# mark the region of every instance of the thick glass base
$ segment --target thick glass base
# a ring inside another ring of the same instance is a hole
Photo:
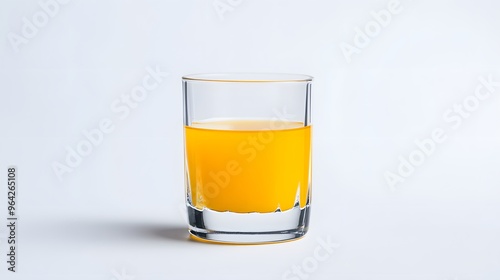
[[[294,240],[300,238],[305,235],[308,229],[310,209],[308,205],[302,209],[298,206],[286,211],[278,211],[271,213],[236,213],[227,211],[223,212],[214,211],[206,208],[201,210],[188,205],[189,231],[195,238],[200,238],[209,242],[239,244],[249,244],[270,243]]]

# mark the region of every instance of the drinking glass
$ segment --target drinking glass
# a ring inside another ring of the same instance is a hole
[[[308,229],[311,197],[311,76],[294,74],[252,74],[235,73],[231,74],[196,74],[183,76],[184,145],[185,157],[185,188],[190,234],[195,239],[214,242],[235,243],[264,243],[297,239],[305,235]]]

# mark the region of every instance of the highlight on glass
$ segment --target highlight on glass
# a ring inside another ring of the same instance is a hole
[[[194,239],[230,243],[261,243],[291,240],[304,236],[308,230],[311,198],[311,76],[292,74],[203,74],[187,75],[183,77],[184,133],[185,161],[185,189],[190,233]]]

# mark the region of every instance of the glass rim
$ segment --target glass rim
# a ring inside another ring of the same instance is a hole
[[[313,76],[301,74],[277,73],[201,73],[199,74],[194,74],[184,75],[181,79],[188,81],[213,82],[223,82],[246,83],[257,83],[280,82],[309,82],[313,80]]]

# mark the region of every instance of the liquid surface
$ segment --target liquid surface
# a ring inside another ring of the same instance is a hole
[[[260,212],[264,213],[289,210],[297,203],[304,208],[309,194],[310,182],[311,140],[311,127],[298,122],[288,122],[264,120],[228,120],[197,123],[193,123],[191,127],[185,127],[186,168],[189,198],[193,206],[199,209],[207,208],[218,211],[228,211],[240,213]]]

